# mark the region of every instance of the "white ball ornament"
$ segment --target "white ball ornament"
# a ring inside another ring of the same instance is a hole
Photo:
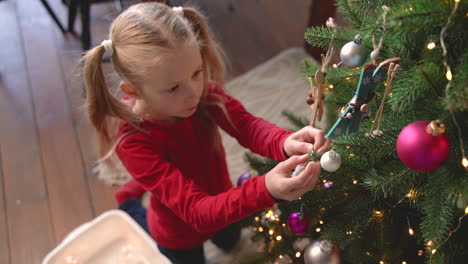
[[[342,162],[341,158],[338,153],[333,150],[330,150],[322,155],[320,161],[321,166],[325,171],[330,172],[334,172],[340,168]]]
[[[355,36],[354,40],[345,44],[342,48],[340,52],[340,57],[341,61],[345,66],[353,68],[356,67],[363,65],[367,58],[368,54],[368,53],[364,45],[361,44],[361,38],[359,34]]]

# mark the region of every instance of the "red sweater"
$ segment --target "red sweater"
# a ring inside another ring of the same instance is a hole
[[[148,132],[135,132],[124,137],[116,149],[116,153],[132,177],[146,190],[151,192],[150,206],[147,211],[148,227],[153,238],[164,247],[172,249],[180,249],[193,248],[201,245],[223,227],[275,204],[265,185],[265,175],[249,179],[240,187],[233,187],[228,174],[224,150],[222,145],[220,153],[208,148],[212,139],[208,137],[206,127],[197,113],[176,124],[169,125],[147,120],[143,121],[142,128]],[[219,95],[238,131],[233,130],[219,106],[212,106],[209,110],[214,114],[217,125],[235,138],[243,146],[260,155],[281,161],[286,159],[283,149],[284,140],[292,133],[248,113],[238,101],[226,94],[216,84],[210,83],[207,96]],[[125,121],[120,127],[119,136],[134,129]],[[218,132],[215,137],[220,137]]]

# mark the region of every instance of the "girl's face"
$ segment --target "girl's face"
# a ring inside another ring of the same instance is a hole
[[[151,76],[147,76],[148,80],[143,86],[141,97],[145,105],[145,112],[154,120],[173,122],[190,116],[196,112],[203,90],[203,63],[198,45],[194,42],[190,42],[179,45],[172,51],[161,57],[156,64],[149,71]]]

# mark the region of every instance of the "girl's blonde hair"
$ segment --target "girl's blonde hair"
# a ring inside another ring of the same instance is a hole
[[[208,80],[211,80],[223,86],[225,67],[221,50],[215,41],[203,15],[194,8],[186,8],[175,10],[163,4],[152,2],[133,5],[117,17],[111,25],[109,38],[113,44],[112,61],[114,68],[122,80],[132,85],[135,89],[140,90],[150,67],[163,53],[175,49],[176,45],[185,41],[196,40],[200,48],[203,65],[203,79],[204,91],[201,98],[199,112],[210,128],[214,142],[213,146],[219,146],[220,139],[214,119],[206,108],[214,104],[220,106],[226,114],[226,110],[219,100],[209,101],[207,95]],[[102,44],[86,52],[82,59],[83,73],[87,94],[86,99],[86,106],[90,121],[98,132],[99,148],[99,154],[103,157],[109,156],[112,152],[115,145],[117,128],[116,124],[120,120],[126,121],[138,130],[142,120],[130,112],[128,107],[112,95],[107,86],[101,66],[101,61],[106,49]]]

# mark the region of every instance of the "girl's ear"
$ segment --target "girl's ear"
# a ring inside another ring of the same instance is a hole
[[[121,81],[119,86],[121,90],[122,91],[127,95],[132,98],[139,99],[140,97],[140,93],[131,85],[124,81]]]

